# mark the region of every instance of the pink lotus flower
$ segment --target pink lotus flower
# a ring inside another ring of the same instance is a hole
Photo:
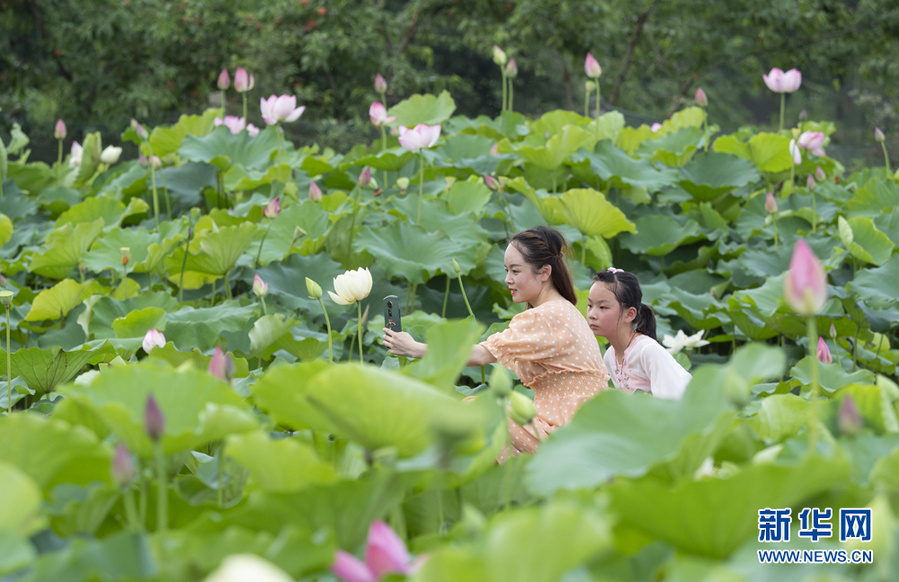
[[[875,141],[882,143],[885,141],[885,136],[883,132],[878,128],[875,127]]]
[[[592,53],[588,52],[585,61],[584,69],[587,76],[592,79],[597,79],[601,76],[602,70],[597,60],[593,57]]]
[[[382,94],[386,93],[388,87],[386,81],[382,75],[379,72],[376,76],[374,83],[374,88],[377,92]]]
[[[59,119],[56,124],[55,128],[54,137],[57,139],[65,139],[67,133],[67,129],[65,124],[62,119]]]
[[[272,219],[276,218],[280,212],[280,197],[276,197],[267,205],[263,212],[263,216],[267,218]]]
[[[778,208],[777,204],[772,192],[767,192],[766,197],[765,205],[765,209],[769,214],[773,214],[777,212]]]
[[[229,88],[231,83],[229,74],[227,69],[223,69],[219,76],[218,75],[217,84],[218,88],[223,91]]]
[[[258,297],[261,297],[267,294],[268,288],[268,284],[257,274],[254,275],[253,290],[254,294]]]
[[[708,104],[708,100],[706,95],[702,88],[697,88],[695,95],[695,100],[697,104],[701,107],[706,107]]]
[[[166,343],[166,339],[162,333],[155,329],[152,329],[147,331],[143,340],[142,345],[145,352],[148,353],[155,347],[164,347]]]
[[[305,106],[300,107],[296,107],[296,96],[292,95],[284,95],[278,96],[272,95],[267,99],[260,99],[261,114],[266,124],[270,125],[274,125],[282,121],[287,122],[292,122],[297,120],[305,110]]]
[[[819,337],[818,342],[816,353],[817,357],[819,361],[825,364],[832,364],[832,357],[829,349],[823,337]]]
[[[332,572],[346,582],[376,582],[389,574],[411,575],[423,564],[424,556],[412,561],[404,543],[390,527],[384,521],[376,521],[371,524],[366,544],[365,562],[361,561],[354,556],[342,550],[336,552],[334,562],[331,567]]]
[[[656,132],[662,128],[662,124],[660,123],[653,123],[651,127],[650,126],[651,131],[655,133]]]
[[[825,137],[823,132],[818,132],[806,131],[801,134],[797,140],[797,144],[799,148],[809,151],[815,155],[822,157],[826,155],[822,148]]]
[[[233,361],[230,356],[223,352],[220,347],[216,347],[208,367],[208,372],[224,382],[229,382],[233,376],[235,371],[235,366]]]
[[[246,70],[239,66],[235,72],[234,81],[235,90],[240,93],[246,92],[252,89],[254,85],[254,79],[252,74],[248,74]]]
[[[232,134],[239,134],[245,127],[246,123],[244,117],[227,116],[223,119],[218,117],[214,119],[214,126],[225,125],[230,130]]]
[[[410,151],[416,151],[429,148],[436,144],[440,136],[441,130],[441,125],[430,126],[422,124],[418,124],[415,128],[411,130],[403,126],[399,127],[399,141],[402,147]]]
[[[785,299],[792,309],[801,315],[809,317],[820,312],[827,300],[828,294],[826,274],[818,259],[804,240],[800,239],[796,244],[785,281]]]
[[[252,137],[254,137],[258,135],[260,130],[255,126],[251,123],[249,124],[248,124],[246,129],[247,129],[248,134]]]
[[[795,165],[799,165],[802,163],[801,150],[794,139],[789,142],[789,152],[792,158]]]
[[[321,199],[323,195],[321,190],[313,180],[310,184],[308,196],[309,200],[317,201]]]
[[[791,93],[795,91],[800,87],[802,79],[801,72],[794,68],[785,73],[780,69],[775,67],[771,69],[768,75],[763,75],[763,79],[768,88],[775,93]]]
[[[145,414],[144,423],[146,432],[148,436],[152,441],[157,442],[162,438],[165,428],[165,419],[153,394],[150,394],[147,399],[145,407]]]
[[[379,102],[374,102],[370,107],[369,114],[371,122],[375,127],[382,127],[396,120],[396,116],[389,116],[385,106]]]

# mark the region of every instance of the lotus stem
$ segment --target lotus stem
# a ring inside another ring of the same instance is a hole
[[[785,98],[785,93],[781,93],[780,119],[779,124],[779,132],[783,131],[784,124],[784,120]]]
[[[325,318],[328,337],[328,343],[329,363],[333,365],[333,352],[331,332],[331,327],[328,314],[322,299],[319,296],[318,300],[320,304]]]
[[[152,166],[152,161],[151,163],[151,179],[153,199],[154,215],[155,226],[158,233],[159,229],[159,219],[158,221],[159,209],[158,198],[156,181],[155,174],[155,170]]]
[[[157,476],[157,532],[166,533],[168,526],[168,491],[165,454],[164,454],[162,442],[160,441],[155,443],[155,447]]]
[[[599,130],[598,119],[600,115],[600,86],[599,79],[596,79],[595,86],[596,84],[596,108],[594,120],[595,124],[595,135],[598,141],[599,134]]]
[[[247,113],[247,98],[246,91],[242,93],[243,103],[243,117],[245,124],[248,124]]]
[[[839,349],[837,337],[833,337],[834,347],[834,354],[841,369],[842,369],[842,365],[839,353]]]
[[[10,347],[10,306],[6,306],[6,345],[7,367],[7,388],[8,410],[8,415],[11,415],[12,397],[12,373]]]
[[[513,82],[513,78],[508,78],[508,89],[509,93],[508,98],[508,110],[511,111],[513,110],[513,101],[514,95]]]
[[[230,281],[229,278],[229,271],[225,271],[223,279],[223,283],[225,296],[227,300],[233,299]]]
[[[188,236],[185,240],[185,245],[184,256],[183,260],[180,274],[179,289],[179,303],[183,303],[183,295],[184,273],[186,268],[186,264],[190,239],[190,233],[189,231]]]
[[[473,320],[475,317],[473,311],[471,307],[465,291],[461,273],[459,273],[458,277],[463,298],[470,316]],[[481,383],[484,384],[486,383],[486,379],[484,367],[481,365]]]
[[[420,173],[419,196],[418,212],[417,216],[416,225],[420,225],[421,210],[423,191],[424,166],[423,153],[423,148],[420,152]]]
[[[263,315],[267,315],[267,310],[266,303],[264,297],[265,296],[260,296],[260,300],[263,308]]]
[[[816,197],[814,192],[812,189],[811,193],[812,205],[813,214],[812,221],[812,228],[813,226],[812,233],[816,232],[817,213],[816,212]]]
[[[168,219],[171,221],[172,219],[171,209],[170,205],[169,192],[166,179],[164,175],[160,171],[160,176],[162,180],[164,188],[165,199]]]
[[[224,508],[224,484],[225,462],[225,456],[224,454],[225,444],[224,440],[219,447],[218,452],[218,483],[217,498],[219,508]]]
[[[358,320],[357,325],[359,343],[359,347],[360,363],[364,364],[363,356],[362,335],[362,318],[361,301],[357,301]]]
[[[778,247],[778,238],[777,221],[776,214],[772,214],[772,219],[774,231],[774,244],[776,250]]]
[[[354,202],[351,218],[351,225],[348,238],[347,259],[348,265],[352,255],[352,244],[354,236],[355,224],[357,213],[358,198],[360,198],[362,188],[357,185],[354,190],[353,202]]]
[[[211,306],[215,306],[216,292],[216,286],[217,278],[214,278],[212,282],[212,289]]]
[[[267,227],[260,242],[260,244],[255,261],[254,266],[255,270],[259,268],[261,253],[263,248],[264,242],[271,227],[274,219],[269,219]]]
[[[130,485],[125,485],[122,492],[124,506],[125,506],[126,517],[128,525],[128,529],[133,532],[139,531],[141,527],[133,493],[131,489]]]
[[[811,388],[809,416],[809,453],[813,454],[815,450],[817,431],[818,416],[817,405],[819,374],[818,366],[819,364],[816,351],[818,339],[816,320],[814,316],[807,317],[807,326],[809,342],[808,350],[811,363]]]
[[[888,179],[891,175],[891,169],[890,162],[886,145],[885,141],[882,141],[881,143],[884,154],[885,160],[885,164],[886,172]]]
[[[386,151],[387,145],[387,140],[385,128],[381,125],[380,130],[382,142],[382,152]],[[386,189],[388,185],[387,182],[388,178],[386,169],[384,169],[383,174],[384,178],[383,179],[384,181],[382,185],[382,188]]]
[[[506,111],[507,97],[507,87],[505,70],[501,66],[502,84],[502,96],[501,113]]]
[[[442,317],[445,318],[446,316],[446,310],[450,289],[451,279],[447,274],[447,281],[445,294],[442,311]]]
[[[63,147],[63,140],[59,138],[58,152],[57,173],[57,177],[61,176],[62,171],[62,167]]]

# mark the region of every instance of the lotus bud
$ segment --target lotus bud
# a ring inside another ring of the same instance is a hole
[[[321,200],[323,195],[321,190],[314,181],[310,183],[308,199],[313,201],[317,201]]]
[[[883,132],[878,128],[875,128],[875,141],[882,143],[885,141],[885,136]]]
[[[493,59],[494,63],[502,67],[506,64],[507,60],[507,56],[501,48],[494,44],[493,49]]]
[[[142,167],[147,167],[149,163],[149,162],[146,156],[141,152],[139,154],[139,162]]]
[[[134,130],[140,140],[145,141],[148,139],[149,135],[147,130],[139,123],[135,119],[131,119],[131,126]]]
[[[409,178],[401,177],[397,179],[396,185],[400,189],[401,193],[405,193],[405,192],[408,187],[410,182]]]
[[[532,400],[520,392],[512,391],[510,398],[510,416],[513,421],[520,426],[524,426],[530,423],[536,415],[536,410]]]
[[[706,107],[708,104],[708,100],[706,95],[702,88],[697,88],[695,95],[695,100],[697,104],[701,107]]]
[[[483,177],[486,185],[490,190],[495,191],[499,190],[500,185],[497,179],[489,175],[484,175]]]
[[[0,292],[0,303],[8,309],[10,308],[13,299],[14,293],[11,291],[5,290]]]
[[[276,218],[280,212],[280,197],[276,197],[267,205],[263,212],[264,217],[271,219]]]
[[[131,257],[131,249],[128,247],[120,247],[121,258],[121,262],[123,266],[129,264]]]
[[[585,91],[588,95],[592,93],[592,92],[595,88],[595,84],[593,80],[588,80],[586,81],[585,82]]]
[[[816,183],[814,176],[810,173],[807,178],[807,189],[811,191],[815,189]]]
[[[149,162],[151,167],[155,170],[156,170],[160,169],[162,164],[160,158],[157,156],[153,155],[152,157],[151,155]]]
[[[458,263],[454,257],[452,261],[453,268],[456,274],[459,275],[461,274],[461,269]]]
[[[498,143],[494,143],[490,150],[490,155],[497,156],[499,155],[498,148]]]
[[[151,350],[157,347],[164,347],[166,343],[166,339],[162,333],[155,329],[152,329],[147,331],[143,340],[142,345],[145,352],[149,354]]]
[[[219,76],[218,75],[217,84],[218,88],[223,91],[228,89],[231,83],[229,74],[227,69],[223,69]]]
[[[306,281],[307,292],[308,292],[311,299],[317,300],[321,298],[323,294],[322,288],[314,281],[306,276],[305,282]]]
[[[374,83],[374,88],[377,92],[382,94],[386,93],[388,86],[386,81],[382,75],[379,72],[376,76]]]
[[[815,175],[815,179],[820,183],[825,181],[826,179],[826,175],[824,171],[820,166],[816,166]]]
[[[510,59],[506,65],[505,72],[507,77],[513,79],[517,77],[518,71],[517,65],[514,59]]]
[[[370,167],[366,167],[359,176],[357,182],[358,185],[363,188],[367,188],[372,180],[371,175],[371,171]]]
[[[268,290],[268,284],[257,274],[254,275],[253,290],[254,294],[258,297],[262,297],[266,295]]]
[[[799,120],[802,121],[806,121],[808,117],[806,109],[803,108],[800,112],[799,116]]]
[[[0,287],[6,287],[7,285],[7,281],[5,277],[1,274],[0,275]]]
[[[305,230],[299,226],[295,226],[294,237],[294,243],[301,237],[306,235],[307,234]]]
[[[165,420],[163,415],[153,394],[150,394],[147,399],[145,409],[145,415],[144,422],[147,435],[154,442],[159,442],[164,433],[165,427]]]
[[[825,364],[832,364],[832,357],[829,349],[823,337],[819,337],[817,347],[816,354],[819,361]]]
[[[823,268],[809,246],[804,240],[800,239],[796,244],[785,281],[785,298],[790,307],[799,314],[808,317],[813,316],[821,310],[826,302],[828,297],[827,278]]]
[[[105,164],[110,165],[116,163],[119,159],[122,152],[122,148],[118,147],[111,146],[107,146],[101,153],[100,161]]]
[[[597,60],[593,57],[592,53],[588,52],[586,57],[584,66],[586,75],[590,78],[596,80],[601,76],[602,70]]]
[[[769,214],[773,214],[777,212],[778,208],[776,201],[771,191],[766,193],[765,209]]]
[[[834,340],[837,336],[837,334],[834,323],[831,323],[830,330],[830,337]]]
[[[838,426],[841,433],[850,437],[856,435],[862,429],[863,425],[861,416],[852,396],[847,394],[841,404],[838,415]]]
[[[210,361],[208,368],[208,372],[224,382],[229,382],[233,377],[235,370],[235,366],[230,356],[222,351],[221,347],[216,347],[214,354]]]
[[[378,183],[376,179],[377,178],[372,177],[370,180],[368,188],[371,189],[378,190],[378,192],[380,192]]]
[[[662,124],[657,122],[655,124],[654,122],[650,128],[653,133],[657,132],[658,131],[662,128]]]
[[[115,482],[120,486],[124,486],[130,484],[134,479],[136,473],[134,460],[127,447],[124,443],[121,442],[117,445],[112,469],[112,476]]]
[[[55,128],[54,137],[59,140],[65,139],[67,133],[67,129],[65,124],[63,120],[59,119],[56,124]]]
[[[495,366],[490,376],[489,383],[491,389],[497,397],[504,398],[510,395],[512,390],[512,382],[503,366]]]
[[[238,67],[235,73],[234,80],[234,86],[236,91],[241,93],[247,92],[251,87],[249,79],[250,77],[245,69]]]

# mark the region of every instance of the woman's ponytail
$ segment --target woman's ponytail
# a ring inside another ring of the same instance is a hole
[[[636,331],[657,341],[656,330],[656,321],[653,310],[646,304],[641,303],[638,312],[638,321],[636,327]]]

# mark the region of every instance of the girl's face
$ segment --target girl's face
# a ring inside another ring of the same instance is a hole
[[[535,273],[531,265],[526,262],[522,254],[514,245],[509,244],[504,255],[504,264],[506,272],[505,284],[509,287],[514,303],[532,302],[538,298],[550,276],[548,267],[544,267],[545,272]]]
[[[615,296],[605,283],[599,282],[594,282],[588,295],[587,321],[594,335],[608,338],[616,336],[620,324],[630,325],[636,315],[636,310],[632,307],[622,314],[622,308]]]

